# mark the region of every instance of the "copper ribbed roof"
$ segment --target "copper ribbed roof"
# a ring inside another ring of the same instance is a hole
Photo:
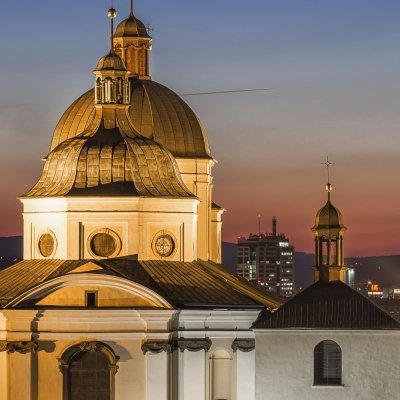
[[[98,63],[95,69],[95,71],[103,71],[107,70],[118,71],[127,71],[127,69],[124,62],[121,57],[114,52],[115,51],[110,51],[110,52],[101,58]]]
[[[108,259],[106,260],[90,260],[91,263],[95,263],[103,269],[103,271],[95,270],[95,274],[116,275],[145,286],[157,293],[176,308],[208,307],[259,308],[266,306],[273,310],[281,305],[280,301],[263,293],[243,279],[236,277],[220,265],[208,262],[195,261],[191,262],[142,261],[123,259]],[[44,282],[66,274],[87,263],[89,260],[24,260],[0,272],[0,306],[4,307],[12,300],[27,291]]]
[[[136,18],[132,12],[128,18],[119,23],[116,30],[114,37],[132,37],[151,38],[148,33],[146,27],[143,22]]]
[[[211,154],[206,133],[200,121],[188,105],[173,91],[160,84],[150,80],[131,79],[131,106],[129,110],[130,117],[136,129],[145,137],[152,138],[162,145],[176,157],[191,158],[210,158]],[[76,100],[65,112],[57,125],[52,139],[51,150],[65,140],[81,134],[90,124],[94,117],[94,90],[91,89]]]
[[[335,228],[340,229],[346,228],[343,223],[343,218],[341,212],[332,204],[330,200],[328,200],[324,207],[319,210],[316,216],[315,224],[313,228],[314,230],[321,229],[331,229]]]
[[[104,108],[98,107],[89,127],[79,135],[62,142],[48,155],[40,180],[24,197],[48,197],[84,195],[134,195],[148,197],[195,197],[192,193],[187,189],[182,180],[175,160],[171,153],[153,140],[143,137],[136,131],[131,122],[126,107],[120,108],[116,107]]]

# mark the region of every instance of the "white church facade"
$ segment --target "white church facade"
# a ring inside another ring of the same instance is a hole
[[[343,236],[345,229],[340,212],[331,204],[329,183],[328,202],[319,212],[313,229],[316,247],[315,284],[286,303],[259,290],[221,266],[221,220],[224,210],[213,202],[212,158],[205,130],[195,114],[181,98],[169,89],[151,79],[149,64],[152,41],[143,23],[135,17],[132,5],[130,15],[113,30],[115,10],[109,10],[112,27],[110,51],[99,61],[94,71],[94,88],[81,96],[68,108],[57,124],[39,181],[22,197],[24,229],[24,260],[0,272],[0,400],[224,400],[400,398],[400,367],[399,324],[363,297],[344,284]]]

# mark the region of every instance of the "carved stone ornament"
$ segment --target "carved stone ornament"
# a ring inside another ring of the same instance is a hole
[[[188,339],[182,338],[176,341],[176,348],[179,348],[182,353],[186,350],[193,352],[197,352],[203,350],[207,352],[210,350],[212,342],[209,338],[195,339]]]
[[[18,353],[23,354],[32,353],[36,353],[38,346],[38,344],[34,341],[17,341],[19,342],[13,341],[0,341],[0,352],[6,351],[8,353]]]
[[[255,348],[255,339],[235,339],[232,344],[232,346],[231,346],[234,352],[237,352],[235,351],[239,350],[243,352],[249,352],[254,350]]]
[[[95,342],[83,342],[79,344],[79,347],[82,352],[94,352],[101,351],[101,346],[99,343]]]
[[[149,352],[153,354],[157,354],[162,352],[171,353],[172,349],[172,347],[170,343],[166,342],[146,342],[144,343],[143,343],[141,348],[143,352],[144,355],[148,352]]]

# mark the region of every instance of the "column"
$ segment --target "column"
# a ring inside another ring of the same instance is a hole
[[[207,338],[203,339],[180,339],[177,343],[177,347],[179,350],[179,374],[178,378],[179,382],[179,400],[206,400],[206,352],[208,352],[211,346],[211,340]]]
[[[142,345],[142,352],[147,356],[147,396],[146,400],[169,400],[169,356],[171,352],[171,345],[166,342],[147,342]]]
[[[236,339],[232,344],[232,348],[236,355],[236,368],[237,372],[236,383],[236,388],[237,400],[255,400],[255,339]]]
[[[8,371],[7,373],[8,364],[7,355],[6,351],[2,351],[1,353],[0,351],[0,399],[7,399],[7,387],[8,389],[7,379]]]
[[[37,344],[33,341],[27,342],[14,342],[0,341],[0,348],[1,360],[3,361],[7,360],[7,375],[8,397],[4,397],[5,399],[12,400],[32,400],[32,354],[36,352],[37,348]],[[4,379],[2,378],[2,383],[4,386]],[[0,385],[0,390],[4,390]],[[2,366],[1,371],[5,370]]]

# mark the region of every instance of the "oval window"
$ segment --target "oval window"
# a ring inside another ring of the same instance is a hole
[[[40,254],[44,257],[50,257],[53,253],[55,249],[55,242],[54,238],[51,234],[47,233],[42,235],[41,235],[39,239],[38,246]]]

